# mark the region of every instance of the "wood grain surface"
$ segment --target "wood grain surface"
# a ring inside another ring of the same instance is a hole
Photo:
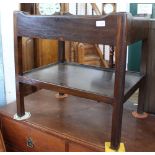
[[[10,141],[13,146],[13,148],[17,147],[22,149],[23,152],[23,147],[19,147],[19,146],[24,145],[26,139],[22,139],[22,135],[27,135],[35,141],[35,137],[38,136],[37,140],[35,144],[38,151],[44,149],[45,144],[42,148],[39,148],[40,144],[39,143],[47,142],[50,137],[50,135],[55,137],[59,139],[60,138],[59,142],[61,146],[63,139],[70,144],[66,146],[68,146],[70,151],[104,151],[104,142],[110,141],[110,134],[112,114],[112,107],[108,105],[101,102],[98,102],[69,95],[65,100],[59,100],[55,98],[56,92],[46,90],[42,90],[30,95],[25,98],[25,105],[26,111],[30,111],[32,116],[28,120],[19,122],[14,121],[12,117],[16,112],[16,103],[12,103],[0,109],[0,114],[2,121],[2,133],[4,137],[5,143]],[[136,110],[137,106],[130,102],[126,102],[124,105],[123,119],[122,128],[122,135],[121,142],[125,143],[126,151],[132,152],[133,151],[155,151],[155,124],[154,126],[155,117],[150,115],[147,119],[143,120],[135,119],[131,114],[132,110]],[[47,136],[39,138],[40,132],[42,136],[43,135],[49,134],[49,138]],[[54,145],[50,140],[48,145],[51,143],[51,152]],[[35,134],[34,138],[30,130]],[[10,132],[11,127],[13,132]],[[62,152],[62,147],[59,148]]]

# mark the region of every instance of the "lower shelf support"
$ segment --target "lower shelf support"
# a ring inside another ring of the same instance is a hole
[[[20,121],[28,119],[31,117],[31,113],[29,112],[25,112],[25,115],[21,117],[17,115],[17,112],[13,117],[13,119]]]
[[[120,143],[120,146],[118,150],[111,149],[111,147],[109,146],[111,146],[110,142],[105,142],[105,152],[125,152],[125,147],[124,143]]]
[[[145,112],[141,113],[136,112],[138,111],[133,111],[132,113],[133,117],[140,119],[144,119],[148,117],[148,113]]]

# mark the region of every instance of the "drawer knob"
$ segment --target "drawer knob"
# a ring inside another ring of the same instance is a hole
[[[34,146],[33,141],[31,137],[27,138],[27,145],[29,148],[33,148]]]

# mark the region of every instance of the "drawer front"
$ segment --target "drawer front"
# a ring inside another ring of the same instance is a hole
[[[22,152],[24,150],[19,150],[20,148],[17,149],[15,146],[7,143],[5,143],[6,148],[7,152]]]
[[[69,152],[93,152],[93,150],[92,150],[87,147],[83,146],[79,144],[70,142],[69,145]]]
[[[31,127],[27,125],[15,121],[11,119],[6,118],[2,118],[2,131],[4,138],[5,143],[13,145],[12,146],[12,148],[22,151],[38,151],[43,152],[41,151],[59,152],[64,152],[65,150],[65,140],[62,139],[52,135],[48,134],[43,131],[38,130]],[[9,148],[10,148],[10,146],[6,147]],[[8,149],[9,152],[10,149]]]
[[[5,118],[3,118],[2,121],[2,131],[4,139],[4,141],[9,143],[13,145],[17,148],[19,148],[19,150],[25,151],[27,150],[27,146],[26,142],[29,132],[29,127],[27,127],[27,126],[15,121],[11,119]]]
[[[50,151],[51,152],[65,152],[65,140],[60,138],[46,133],[42,131],[36,130],[38,129],[31,128],[31,136],[33,143],[34,146],[33,149],[29,148],[29,151],[34,150],[32,151],[46,152]]]

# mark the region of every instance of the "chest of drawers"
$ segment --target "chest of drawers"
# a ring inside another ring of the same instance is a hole
[[[26,110],[30,112],[32,116],[26,121],[17,121],[13,119],[13,116],[16,112],[16,103],[12,103],[8,105],[0,110],[1,122],[1,128],[4,139],[6,146],[6,151],[13,151],[44,152],[48,151],[49,152],[76,152],[81,151],[85,152],[100,151],[104,151],[104,146],[98,146],[94,143],[93,145],[93,139],[90,143],[87,139],[91,139],[91,137],[95,137],[95,135],[89,133],[88,135],[83,135],[81,125],[84,124],[79,122],[78,114],[91,106],[86,104],[81,103],[76,107],[78,103],[80,98],[77,98],[70,96],[68,98],[65,102],[59,100],[55,98],[55,92],[44,90],[42,90],[29,96],[25,98],[26,106]],[[73,106],[69,108],[69,104],[70,104],[74,102]],[[61,112],[62,108],[66,109],[66,113],[65,111]],[[81,102],[85,102],[82,99]],[[93,131],[94,129],[89,128]],[[40,108],[40,112],[38,112]],[[38,114],[42,113],[42,115]],[[44,104],[41,103],[44,102]],[[74,121],[77,120],[77,122]]]

